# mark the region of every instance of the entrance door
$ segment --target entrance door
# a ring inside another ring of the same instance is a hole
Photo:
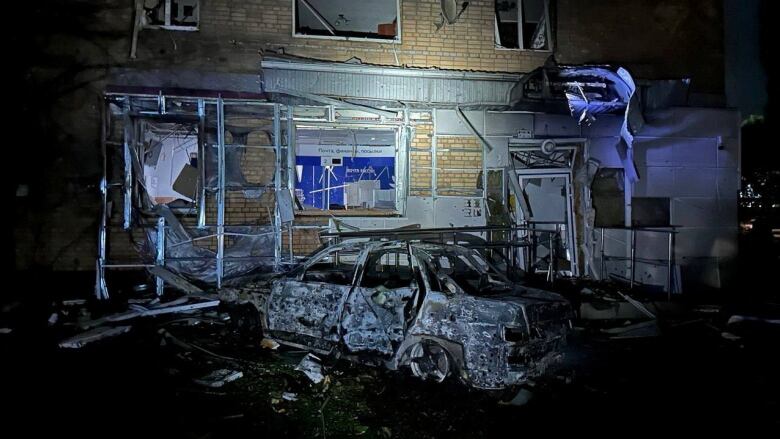
[[[517,225],[530,228],[525,234],[531,245],[521,255],[523,265],[531,272],[548,272],[552,270],[556,275],[573,276],[578,275],[576,244],[576,233],[574,227],[571,173],[558,170],[529,169],[517,171],[518,182],[524,199],[516,201]]]

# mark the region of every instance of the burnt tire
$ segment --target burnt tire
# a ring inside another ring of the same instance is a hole
[[[414,376],[425,381],[431,381],[439,383],[445,380],[451,374],[454,369],[454,365],[450,355],[444,347],[432,340],[424,340],[412,345],[409,349],[409,358],[411,371]]]

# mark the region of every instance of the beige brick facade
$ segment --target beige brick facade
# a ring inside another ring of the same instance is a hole
[[[43,210],[38,201],[19,207],[15,249],[17,268],[43,266],[64,270],[92,270],[96,247],[95,219],[100,206],[95,187],[101,173],[98,132],[99,114],[98,98],[107,84],[114,83],[116,69],[143,72],[157,83],[134,83],[140,86],[193,87],[189,80],[200,72],[259,75],[262,56],[271,52],[343,62],[355,57],[372,64],[504,72],[527,72],[542,65],[552,53],[497,49],[494,43],[493,0],[472,0],[458,23],[435,30],[440,10],[440,0],[401,0],[401,43],[302,38],[292,36],[292,0],[201,0],[199,32],[144,30],[139,35],[136,59],[129,59],[134,2],[123,0],[106,0],[88,8],[72,8],[68,2],[49,5],[46,11],[62,16],[61,23],[74,23],[71,31],[65,25],[34,43],[39,52],[25,79],[45,96],[57,96],[37,117],[50,121],[51,131],[43,142],[54,148],[56,157],[42,172],[49,176],[38,191],[48,198],[71,200]],[[723,92],[723,50],[721,34],[705,30],[723,27],[719,0],[679,0],[674,2],[599,0],[556,0],[554,24],[555,54],[560,62],[576,63],[617,63],[647,78],[692,77],[693,88],[715,93]],[[410,158],[410,195],[430,196],[432,186],[431,125],[417,125]],[[227,210],[228,224],[265,224],[272,204],[270,192],[257,200],[237,200]],[[266,181],[273,170],[272,151],[252,149],[243,158],[244,173],[251,182]],[[436,159],[439,168],[479,168],[480,153],[440,151]],[[437,186],[476,188],[479,172],[437,172]],[[125,233],[119,232],[111,250],[128,257],[135,254]],[[317,246],[312,238],[303,239],[293,245],[302,252]],[[63,77],[80,86],[59,95]],[[254,133],[248,143],[266,146],[270,140]],[[21,156],[21,161],[40,168],[36,157]],[[461,145],[473,146],[476,139],[460,140]],[[300,221],[323,223],[322,219],[306,219]],[[440,146],[454,140],[441,138]],[[213,202],[208,215],[214,217]]]

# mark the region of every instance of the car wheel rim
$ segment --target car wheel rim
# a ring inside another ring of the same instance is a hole
[[[437,382],[443,381],[449,373],[449,359],[445,349],[433,342],[423,342],[415,344],[411,349],[410,354],[410,364],[412,371],[415,376],[424,380],[431,380]]]

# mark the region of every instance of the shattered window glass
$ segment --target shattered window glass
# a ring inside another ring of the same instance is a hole
[[[397,160],[396,131],[389,129],[357,129],[309,127],[301,126],[296,129],[295,150],[295,195],[299,203],[312,214],[325,213],[332,211],[363,209],[369,211],[381,211],[389,215],[395,213],[397,196],[396,187]]]
[[[422,259],[426,261],[426,266],[433,290],[444,292],[451,291],[448,285],[454,283],[467,294],[481,296],[487,295],[501,291],[505,291],[506,285],[504,276],[497,272],[478,252],[471,250],[466,251],[448,248],[432,249],[423,249]]]
[[[354,38],[400,41],[398,4],[397,0],[363,0],[358,2],[342,0],[293,0],[293,20],[296,36],[310,36],[339,38],[343,39]]]
[[[140,153],[138,157],[140,167],[143,171],[143,185],[150,202],[154,205],[159,204],[167,204],[173,207],[179,207],[187,205],[195,201],[197,195],[198,175],[198,138],[197,127],[193,124],[165,123],[156,123],[143,121],[143,140]]]
[[[324,282],[342,285],[351,285],[354,277],[355,268],[359,255],[359,251],[349,250],[342,250],[328,253],[322,256],[308,267],[303,276],[303,281],[318,282]]]
[[[199,23],[199,0],[143,0],[144,27],[151,28],[159,28],[173,30],[197,30]]]
[[[361,286],[369,288],[373,288],[382,287],[388,289],[394,289],[408,287],[412,282],[414,276],[409,255],[405,250],[378,251],[369,255],[367,267],[362,279]]]
[[[496,45],[503,48],[546,51],[551,50],[550,31],[550,0],[495,0],[495,33]]]

